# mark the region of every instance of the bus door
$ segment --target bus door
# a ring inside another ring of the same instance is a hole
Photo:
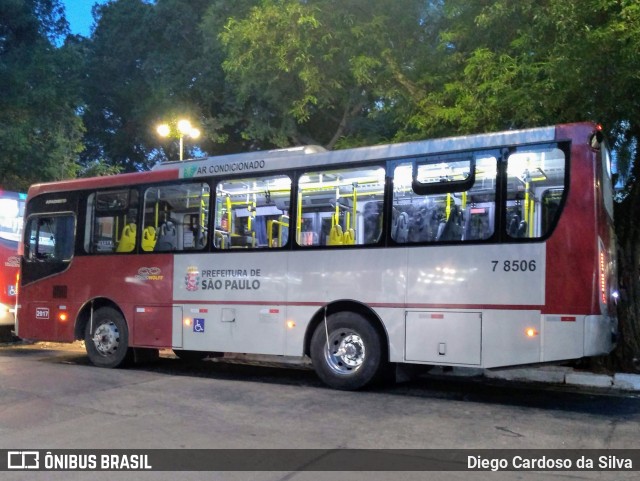
[[[33,337],[38,339],[65,340],[73,333],[72,323],[68,322],[68,291],[69,279],[61,275],[69,268],[74,252],[76,218],[74,214],[69,212],[60,213],[47,213],[30,215],[27,220],[24,235],[24,251],[22,266],[20,293],[30,292],[24,297],[30,300],[26,305],[22,305],[18,318],[25,317],[36,321],[24,324],[30,329],[22,329],[18,326],[18,336],[25,338]]]
[[[188,260],[189,266],[207,246],[210,188],[207,182],[177,182],[169,184],[148,187],[144,191],[142,220],[138,234],[140,242],[139,255],[135,257],[136,267],[135,278],[138,282],[135,288],[139,293],[133,311],[134,318],[132,340],[135,345],[150,347],[168,347],[183,348],[182,338],[183,306],[177,304],[172,293],[175,282],[184,284],[184,279],[174,278],[174,264],[179,258]]]

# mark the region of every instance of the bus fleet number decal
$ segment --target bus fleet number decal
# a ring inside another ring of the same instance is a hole
[[[493,260],[491,261],[493,265],[492,271],[495,272],[501,270],[505,272],[532,272],[536,271],[536,260],[529,260],[523,259],[521,260],[506,260],[502,261],[498,260]]]

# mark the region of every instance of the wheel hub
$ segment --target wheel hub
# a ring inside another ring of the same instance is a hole
[[[117,349],[119,345],[120,337],[117,326],[112,322],[108,322],[97,327],[93,337],[93,341],[97,351],[104,356],[112,355]]]
[[[329,339],[329,347],[326,354],[327,362],[331,369],[340,374],[348,374],[352,373],[361,367],[365,360],[366,354],[365,344],[359,334],[353,331],[348,331],[338,330],[330,334]]]

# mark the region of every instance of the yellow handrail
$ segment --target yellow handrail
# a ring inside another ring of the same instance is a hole
[[[301,243],[301,237],[302,215],[302,194],[300,191],[298,194],[297,210],[296,227],[296,241],[299,246]]]
[[[282,247],[282,228],[284,227],[289,228],[288,216],[281,216],[281,220],[268,220],[267,225],[268,247]],[[278,226],[278,237],[276,246],[273,245],[273,226],[274,224]],[[283,220],[287,218],[287,221]]]

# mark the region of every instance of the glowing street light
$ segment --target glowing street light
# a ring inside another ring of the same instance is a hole
[[[183,140],[185,135],[196,140],[200,135],[200,130],[192,126],[189,120],[182,119],[177,122],[177,130],[179,141],[179,160],[182,161],[183,159],[184,145]],[[163,137],[171,137],[172,130],[169,124],[162,124],[157,126],[156,130],[159,135]]]
[[[160,136],[164,137],[168,137],[170,133],[170,128],[168,124],[162,124],[157,127],[157,131]]]

